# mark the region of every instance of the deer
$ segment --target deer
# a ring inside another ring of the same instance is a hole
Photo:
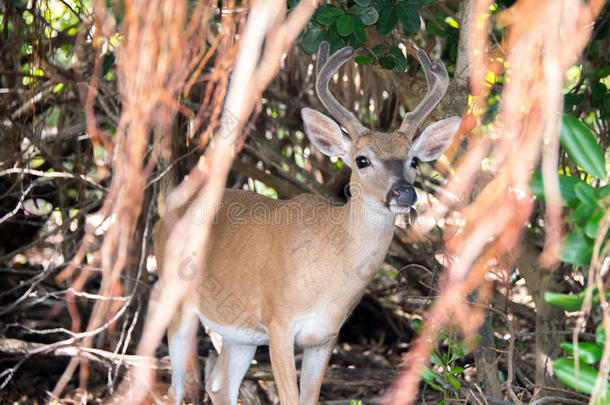
[[[416,108],[407,113],[397,131],[386,133],[369,130],[330,93],[329,82],[337,70],[355,54],[351,47],[342,48],[329,57],[329,44],[320,44],[316,65],[315,91],[322,104],[335,120],[316,110],[306,107],[301,112],[305,132],[311,142],[323,155],[339,158],[351,169],[350,188],[351,198],[341,206],[316,195],[304,193],[287,200],[277,200],[244,190],[227,189],[215,217],[201,266],[202,278],[195,298],[184,301],[168,327],[168,344],[172,373],[171,392],[176,404],[182,404],[187,376],[186,367],[199,321],[222,338],[221,350],[205,382],[205,388],[213,404],[237,404],[239,388],[259,345],[268,345],[273,373],[281,405],[317,404],[323,378],[341,326],[364,294],[365,289],[382,263],[392,240],[395,220],[398,215],[409,213],[417,201],[417,194],[413,185],[418,163],[434,160],[449,147],[462,120],[455,116],[432,123],[416,137],[417,129],[446,93],[450,78],[441,60],[431,61],[424,50],[417,49],[416,57],[423,68],[428,87],[427,92]],[[155,225],[154,241],[157,263],[162,264],[168,233],[167,225],[162,217]],[[294,354],[296,346],[302,348],[303,354],[298,385]],[[182,216],[197,208],[195,201],[182,212]],[[159,269],[161,287],[164,275],[161,265]]]

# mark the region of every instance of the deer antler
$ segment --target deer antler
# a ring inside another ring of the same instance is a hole
[[[320,100],[324,106],[347,131],[351,137],[359,137],[368,130],[357,120],[355,116],[351,113],[336,100],[330,92],[328,86],[331,77],[343,64],[353,56],[354,52],[353,48],[349,47],[344,47],[328,58],[329,48],[328,42],[322,42],[319,49],[316,67],[316,92]]]
[[[426,117],[433,109],[443,97],[449,85],[449,77],[444,65],[439,59],[431,62],[426,53],[422,49],[417,49],[417,58],[424,70],[428,88],[427,93],[417,107],[412,111],[406,114],[400,127],[399,132],[403,133],[408,139],[412,139],[418,127]]]

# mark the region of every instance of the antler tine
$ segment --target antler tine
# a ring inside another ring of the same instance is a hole
[[[329,50],[330,46],[327,42],[322,42],[320,45],[317,56],[316,71],[316,78],[318,78],[320,74],[320,72],[322,68],[327,62],[329,54]]]
[[[323,42],[320,46],[316,67],[316,92],[320,100],[325,107],[342,126],[344,126],[350,136],[355,137],[361,136],[367,129],[357,120],[355,116],[339,103],[330,92],[328,85],[331,77],[343,64],[353,56],[354,52],[353,48],[349,47],[344,47],[328,58],[329,48],[329,43]]]
[[[446,92],[449,84],[449,77],[444,65],[440,60],[436,60],[432,63],[424,50],[417,48],[417,58],[424,70],[428,88],[427,94],[415,109],[405,115],[399,131],[405,134],[410,139],[415,135],[415,131],[425,118],[434,108],[442,98]]]

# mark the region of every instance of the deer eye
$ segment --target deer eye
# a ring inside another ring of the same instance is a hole
[[[411,166],[412,168],[416,168],[418,164],[420,161],[420,159],[416,157],[413,157],[412,161],[411,162]]]
[[[364,156],[359,156],[355,159],[357,167],[361,169],[370,165],[370,163],[369,159]]]

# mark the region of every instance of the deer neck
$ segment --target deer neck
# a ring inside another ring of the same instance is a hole
[[[396,215],[388,209],[385,205],[361,196],[355,196],[346,203],[342,208],[345,212],[343,228],[346,232],[346,236],[351,241],[349,250],[343,257],[350,258],[348,265],[355,276],[365,284],[375,275],[385,256],[393,236],[393,226]]]
[[[354,196],[345,204],[344,209],[347,209],[349,213],[349,223],[348,228],[354,231],[363,234],[393,233],[393,227],[396,216],[386,205],[364,196]]]

